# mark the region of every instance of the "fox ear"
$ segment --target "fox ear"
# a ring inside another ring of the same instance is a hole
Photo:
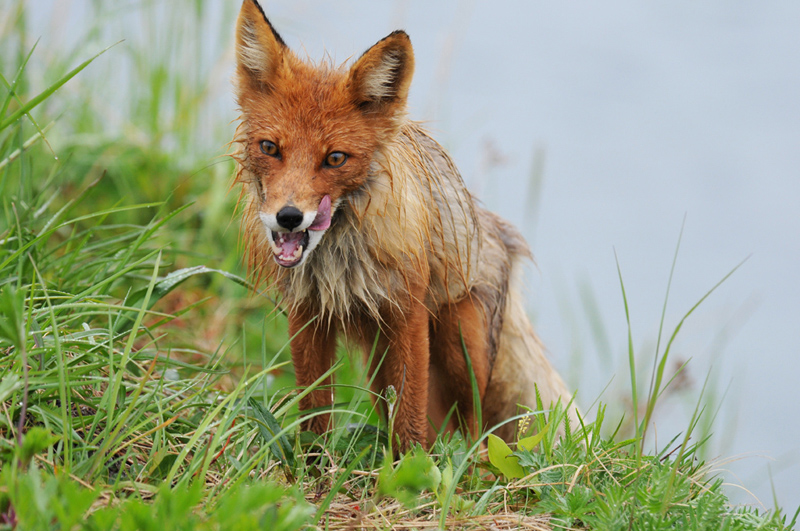
[[[414,68],[414,60],[413,51],[409,37],[404,31],[395,31],[365,52],[352,67],[349,74],[349,80],[353,95],[359,105],[370,110],[382,109],[394,111],[405,106]]]
[[[256,0],[244,0],[237,22],[236,39],[237,74],[240,85],[249,84],[260,86],[269,86],[274,80],[282,65],[285,54],[290,52],[284,41],[274,29]]]

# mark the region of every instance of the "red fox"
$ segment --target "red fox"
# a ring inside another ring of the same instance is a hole
[[[532,256],[520,233],[504,220],[481,207],[466,188],[450,156],[419,125],[406,117],[406,106],[414,65],[413,49],[405,31],[395,31],[370,48],[350,68],[310,64],[296,57],[277,33],[256,0],[244,0],[236,25],[236,86],[241,118],[236,135],[237,182],[242,183],[243,212],[242,229],[249,268],[280,291],[288,311],[292,358],[298,387],[308,387],[333,366],[338,334],[376,353],[370,370],[378,394],[393,386],[398,394],[393,425],[401,452],[416,444],[431,445],[438,431],[460,429],[476,434],[481,428],[496,426],[517,413],[518,405],[535,406],[535,383],[545,404],[570,401],[570,393],[543,353],[543,349],[526,316],[519,291],[521,263]],[[333,400],[330,378],[299,402],[301,410],[330,408]],[[302,426],[320,434],[329,429],[329,414],[311,416]],[[473,399],[472,374],[477,387],[484,426],[479,426]],[[514,426],[508,423],[496,432],[508,441],[514,437]]]

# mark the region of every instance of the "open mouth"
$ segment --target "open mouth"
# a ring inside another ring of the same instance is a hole
[[[272,231],[272,238],[271,245],[276,262],[283,267],[292,267],[298,265],[303,258],[303,254],[308,247],[309,241],[309,236],[308,229],[300,232],[276,232]]]
[[[316,215],[312,223],[306,229],[293,232],[280,232],[270,230],[270,244],[275,260],[280,266],[290,268],[299,265],[307,254],[314,248],[321,238],[322,233],[330,227],[331,221],[331,198],[326,194],[320,202]]]

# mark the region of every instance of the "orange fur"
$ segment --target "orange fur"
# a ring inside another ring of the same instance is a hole
[[[393,385],[399,396],[393,426],[402,451],[414,443],[430,443],[438,430],[461,428],[475,434],[480,429],[467,354],[481,401],[483,424],[501,423],[516,412],[517,404],[534,405],[534,382],[546,400],[570,399],[563,382],[548,362],[515,294],[520,262],[531,255],[517,230],[476,204],[448,155],[419,125],[406,119],[406,102],[414,66],[412,45],[405,32],[394,32],[365,52],[350,68],[310,64],[297,58],[276,32],[255,0],[244,0],[237,24],[237,85],[241,119],[236,135],[237,181],[243,185],[243,232],[250,269],[281,292],[289,313],[292,357],[298,386],[307,388],[333,365],[336,337],[342,333],[369,350],[377,343],[374,385],[377,394]],[[329,378],[299,403],[303,411],[333,405]],[[325,411],[307,420],[304,427],[320,434],[331,426]],[[457,413],[444,422],[454,405]],[[501,431],[509,439],[514,428]]]

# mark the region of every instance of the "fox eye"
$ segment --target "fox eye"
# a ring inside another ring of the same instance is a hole
[[[345,153],[339,152],[332,152],[325,157],[324,166],[330,168],[337,168],[342,166],[346,161],[349,157]]]
[[[273,157],[280,158],[280,154],[277,146],[275,143],[268,140],[262,140],[260,143],[260,147],[261,151],[265,154]]]

